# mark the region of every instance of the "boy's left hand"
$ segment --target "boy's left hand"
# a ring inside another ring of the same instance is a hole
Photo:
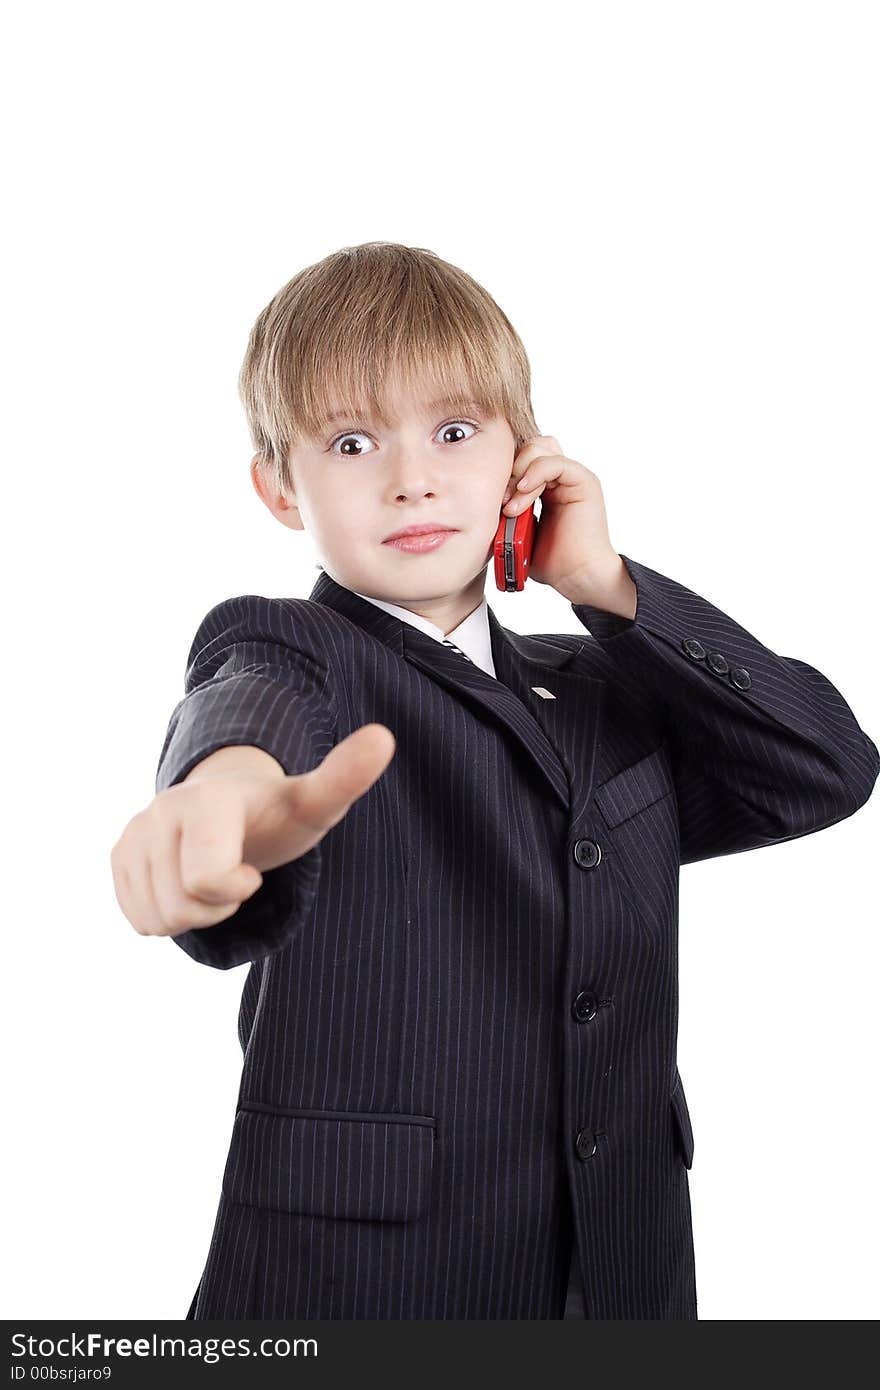
[[[583,603],[607,590],[609,583],[618,581],[624,567],[620,556],[610,542],[602,490],[598,477],[583,465],[564,456],[556,438],[540,436],[526,442],[515,457],[510,481],[504,495],[502,515],[517,516],[541,496],[541,509],[528,576],[537,582],[550,585],[572,602]]]

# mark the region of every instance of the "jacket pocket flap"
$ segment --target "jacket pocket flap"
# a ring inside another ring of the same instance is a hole
[[[667,760],[665,743],[640,760],[617,773],[596,789],[595,798],[604,819],[610,829],[616,826],[675,790],[674,782]]]
[[[306,1215],[342,1218],[407,1221],[417,1218],[425,1208],[431,1187],[435,1125],[432,1117],[334,1111],[292,1110],[242,1103],[236,1115],[222,1186],[225,1197],[243,1204]]]
[[[671,1108],[676,1125],[684,1162],[687,1168],[691,1168],[693,1160],[694,1148],[694,1138],[687,1104],[680,1076],[670,1098]]]

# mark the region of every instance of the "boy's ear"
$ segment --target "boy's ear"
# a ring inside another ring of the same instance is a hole
[[[269,477],[262,465],[260,454],[256,454],[252,457],[250,468],[252,484],[261,500],[278,520],[291,529],[304,529],[304,528],[294,496],[279,492],[273,478]]]

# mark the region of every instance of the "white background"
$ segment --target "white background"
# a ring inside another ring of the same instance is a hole
[[[10,1318],[183,1318],[207,1254],[241,1070],[235,1019],[246,966],[226,973],[195,964],[169,940],[139,937],[116,904],[108,853],[129,819],[153,798],[155,768],[198,621],[221,598],[244,593],[307,597],[318,574],[308,536],[277,524],[248,481],[250,445],[235,383],[250,327],[263,305],[300,268],[343,246],[380,238],[431,248],[481,281],[509,315],[530,352],[537,425],[601,477],[614,547],[697,590],[778,653],[810,662],[834,682],[874,741],[880,738],[876,616],[878,413],[878,12],[870,3],[446,4],[442,6],[153,3],[149,5],[45,4],[9,12],[0,86],[6,147],[3,277],[5,674],[4,1255],[3,1315]],[[689,866],[682,871],[680,1064],[696,1134],[691,1186],[701,1320],[877,1318],[877,797],[849,820],[795,842]],[[523,633],[582,632],[566,600],[545,586],[501,596],[489,572],[488,599],[501,622]]]

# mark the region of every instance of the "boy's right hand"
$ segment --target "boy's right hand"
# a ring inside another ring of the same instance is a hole
[[[393,733],[385,726],[375,723],[362,726],[333,747],[318,766],[305,774],[271,776],[247,770],[219,771],[166,789],[128,823],[110,854],[115,891],[120,908],[138,933],[145,935],[176,935],[186,930],[211,926],[232,916],[262,884],[262,873],[303,856],[335,825],[386,769],[397,747]]]

